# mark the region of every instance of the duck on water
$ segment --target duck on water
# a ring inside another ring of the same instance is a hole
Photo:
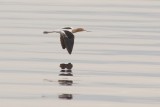
[[[73,34],[74,33],[85,31],[90,32],[88,31],[83,28],[75,28],[69,27],[65,27],[59,30],[50,31],[46,31],[42,32],[45,34],[52,33],[59,33],[60,35],[60,40],[62,48],[63,49],[65,49],[66,48],[69,54],[71,54],[73,49],[74,43],[74,38],[75,38]]]

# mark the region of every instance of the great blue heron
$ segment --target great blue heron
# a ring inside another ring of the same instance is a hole
[[[66,48],[69,54],[71,54],[73,49],[74,43],[74,38],[75,38],[73,34],[74,33],[83,31],[87,31],[88,33],[88,31],[82,28],[75,28],[69,27],[65,27],[59,30],[49,31],[45,31],[42,33],[46,34],[51,33],[59,33],[60,35],[60,40],[62,48],[65,49]]]

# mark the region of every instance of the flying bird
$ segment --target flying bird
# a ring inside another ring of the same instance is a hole
[[[75,36],[74,37],[73,33],[82,32],[80,31],[85,31],[90,32],[82,28],[75,28],[69,27],[65,27],[59,30],[50,31],[46,31],[42,32],[45,34],[52,33],[59,33],[60,35],[60,40],[62,48],[63,49],[67,49],[68,53],[71,54],[73,49],[74,44],[74,40]]]

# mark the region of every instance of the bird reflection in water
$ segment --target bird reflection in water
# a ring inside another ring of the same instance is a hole
[[[73,96],[72,94],[63,94],[59,95],[60,100],[61,99],[65,99],[70,100],[74,97]]]
[[[61,65],[60,63],[60,68],[64,70],[65,68],[69,70],[72,69],[73,65],[70,63],[66,64],[62,63]]]
[[[73,83],[73,81],[71,80],[58,80],[59,84],[65,86],[66,85],[67,86],[71,86]]]
[[[73,65],[71,63],[65,64],[64,63],[60,64],[60,66],[61,70],[59,76],[73,76],[72,72],[71,68],[72,70]]]
[[[61,76],[73,76],[72,71],[73,70],[62,70],[59,72],[62,72],[58,75]]]
[[[68,78],[70,77],[68,76],[73,76],[72,72],[71,68],[72,70],[73,65],[71,63],[65,64],[64,63],[60,64],[60,66],[61,70],[59,76],[63,77],[61,78],[63,79],[58,80],[58,83],[63,86],[72,86],[73,82],[73,80],[69,79]],[[57,97],[60,99],[65,99],[69,100],[73,99],[73,95],[71,94],[65,94],[67,93],[63,94],[65,93],[61,94]],[[65,77],[69,77],[67,78]]]

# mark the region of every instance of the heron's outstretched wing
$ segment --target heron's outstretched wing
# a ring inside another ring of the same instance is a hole
[[[65,48],[65,43],[64,36],[61,36],[60,34],[60,40],[62,48],[65,49],[66,47]]]
[[[64,38],[65,43],[65,47],[66,47],[69,54],[71,54],[73,49],[74,43],[74,36],[71,32],[67,31],[64,31],[66,35]]]

